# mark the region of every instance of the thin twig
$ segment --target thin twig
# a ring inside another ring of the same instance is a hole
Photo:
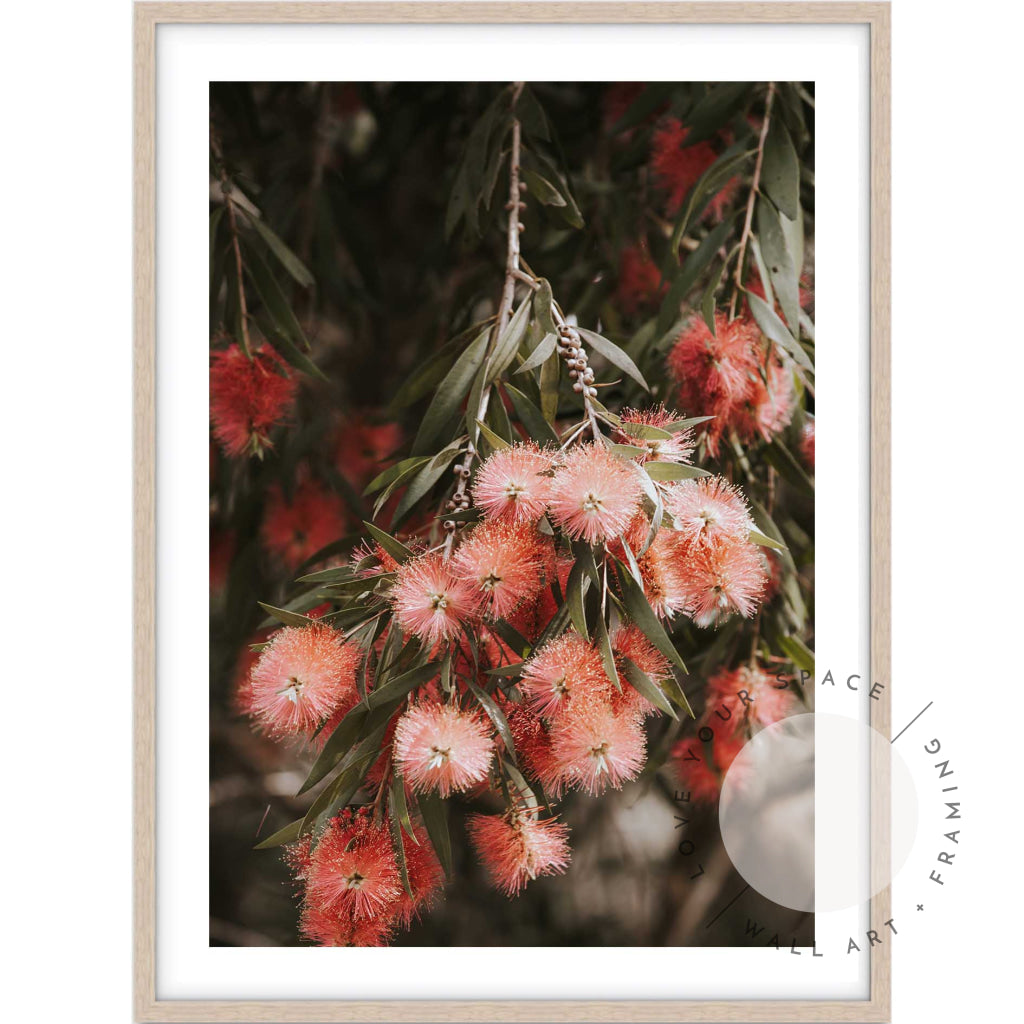
[[[762,170],[764,149],[770,123],[771,112],[775,90],[775,82],[769,82],[765,105],[765,113],[760,134],[754,171],[747,203],[743,230],[740,242],[738,259],[734,275],[734,285],[730,303],[729,316],[730,321],[734,319],[738,295],[743,283],[743,270],[746,249],[752,229],[753,212]]]

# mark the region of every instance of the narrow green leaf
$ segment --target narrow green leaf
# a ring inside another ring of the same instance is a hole
[[[795,666],[811,673],[812,679],[815,671],[815,656],[799,637],[793,635],[787,636],[783,635],[778,638],[778,642]]]
[[[442,450],[417,471],[410,481],[395,511],[392,527],[401,522],[412,509],[434,486],[442,477],[459,453],[462,442],[456,442]]]
[[[787,324],[792,331],[798,331],[799,296],[798,278],[800,269],[794,264],[779,213],[769,200],[760,197],[757,204],[757,229],[758,240],[769,275],[774,294]]]
[[[532,309],[532,295],[524,299],[499,337],[487,365],[485,384],[495,381],[511,363],[526,332]]]
[[[649,604],[643,590],[622,564],[618,562],[616,569],[620,582],[624,605],[630,617],[660,652],[674,664],[684,672],[688,671],[683,660]]]
[[[786,327],[770,307],[757,295],[747,291],[746,297],[756,321],[767,338],[787,351],[799,365],[812,372],[815,367],[801,345],[795,340]]]
[[[652,480],[661,481],[674,481],[708,476],[712,475],[708,471],[696,466],[666,462],[649,461],[643,466],[647,473]]]
[[[298,792],[299,795],[309,790],[330,773],[350,752],[366,722],[370,711],[364,706],[358,705],[349,711],[331,733]]]
[[[501,437],[481,420],[477,419],[475,422],[481,432],[495,451],[506,449],[511,447],[510,443],[506,441]]]
[[[608,678],[613,682],[618,692],[622,693],[622,687],[617,668],[616,661],[603,615],[598,615],[595,624],[595,634],[602,657],[603,665]]]
[[[566,601],[573,626],[577,633],[584,638],[589,638],[584,605],[584,595],[590,580],[584,576],[583,564],[577,560],[570,571],[566,587]]]
[[[400,564],[412,557],[413,552],[398,540],[372,523],[364,521],[364,525],[371,536],[386,552]]]
[[[761,179],[761,186],[781,212],[792,221],[798,217],[800,178],[799,163],[797,154],[785,125],[776,117],[771,121],[764,149]]]
[[[290,339],[297,348],[308,350],[310,346],[290,304],[259,252],[251,246],[244,246],[244,268],[248,273],[270,317],[277,325],[284,336]]]
[[[434,792],[424,792],[417,795],[417,802],[424,825],[446,877],[451,878],[452,870],[451,843],[448,827],[446,803]]]
[[[526,428],[530,436],[541,445],[549,444],[555,447],[559,447],[559,438],[540,410],[529,400],[525,394],[513,386],[506,384],[505,389],[511,400],[517,416]]]
[[[401,882],[405,893],[411,898],[413,893],[409,878],[408,869],[400,821],[394,805],[395,785],[396,779],[393,777],[389,802],[391,806],[391,813],[387,815],[389,829],[395,854]],[[401,795],[404,807],[404,790]],[[398,788],[402,790],[402,785],[399,781]]]
[[[273,848],[288,844],[298,839],[301,833],[303,819],[299,818],[285,826],[255,846],[253,850],[261,850]]]
[[[553,316],[553,296],[550,282],[544,278],[540,278],[538,288],[534,295],[534,312],[541,330],[546,334],[557,335],[557,329]]]
[[[748,97],[753,87],[753,82],[724,82],[713,86],[708,93],[700,98],[686,117],[687,134],[683,144],[684,148],[709,139],[719,132]]]
[[[622,658],[623,672],[630,683],[637,691],[651,703],[675,719],[679,719],[677,714],[666,696],[653,680],[630,659]]]
[[[507,752],[514,761],[516,757],[514,741],[509,724],[505,716],[492,697],[480,688],[467,676],[464,681],[495,727],[502,740]]]
[[[756,530],[751,530],[749,534],[749,539],[755,544],[779,550],[786,550],[786,545],[781,543],[770,537]]]
[[[298,284],[305,288],[313,287],[314,281],[313,276],[298,257],[284,242],[259,216],[252,215],[247,218],[257,232],[284,268]]]
[[[422,685],[439,674],[441,666],[437,663],[431,662],[411,669],[403,674],[389,680],[368,695],[367,704],[372,709],[386,706],[404,697],[415,688]]]
[[[271,616],[287,626],[300,627],[308,626],[317,621],[304,615],[298,614],[291,611],[261,602],[256,602],[260,607]]]
[[[370,482],[362,493],[367,496],[383,488],[403,475],[429,461],[429,456],[417,456],[404,459],[388,467]]]
[[[568,204],[565,198],[553,184],[540,174],[523,167],[521,171],[521,178],[526,184],[531,195],[544,205],[559,207],[564,207]]]
[[[625,351],[617,345],[597,333],[580,328],[579,333],[584,337],[591,347],[613,365],[625,373],[647,391],[651,391],[641,372]]]
[[[542,365],[554,354],[557,346],[557,338],[555,334],[546,334],[533,350],[529,356],[515,372],[516,375],[530,371]]]

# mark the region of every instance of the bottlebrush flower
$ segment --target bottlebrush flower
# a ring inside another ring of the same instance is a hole
[[[423,702],[409,707],[396,726],[393,749],[395,760],[401,767],[402,774],[415,791],[438,791],[444,798],[453,792],[463,791],[486,778],[493,757],[494,741],[486,724],[479,714],[460,710],[451,704]]]
[[[618,304],[624,313],[633,314],[659,301],[667,291],[668,285],[658,267],[653,261],[645,245],[635,245],[623,249],[619,263],[617,297]]]
[[[645,595],[652,608],[659,617],[669,618],[685,609],[688,593],[683,573],[684,546],[679,537],[669,530],[660,530],[648,550],[637,561]]]
[[[388,916],[366,917],[356,920],[349,914],[339,910],[307,905],[303,906],[299,922],[300,935],[321,947],[386,947],[394,928],[394,920]]]
[[[527,701],[516,704],[507,701],[503,706],[520,761],[529,776],[538,780],[549,795],[556,798],[562,795],[566,781],[562,768],[554,758],[549,728]]]
[[[334,819],[325,830],[311,855],[306,882],[306,903],[321,911],[336,911],[348,913],[353,921],[384,916],[389,905],[398,899],[402,888],[389,829],[386,824],[375,824],[366,816]]]
[[[552,818],[542,820],[525,810],[516,810],[502,815],[471,814],[466,824],[472,841],[494,884],[508,896],[516,896],[526,884],[539,876],[565,873],[571,854],[567,839],[569,831],[568,826]]]
[[[815,467],[815,422],[814,417],[809,415],[805,421],[801,429],[800,442],[800,452],[806,464],[813,474]]]
[[[406,863],[407,875],[412,895],[402,890],[392,910],[399,924],[407,928],[423,909],[428,906],[442,885],[443,873],[426,830],[420,827],[414,827],[413,837],[408,837],[403,831],[402,837]]]
[[[736,718],[737,726],[744,720],[754,721],[764,726],[778,721],[787,716],[793,707],[793,695],[789,688],[758,666],[743,665],[734,670],[722,670],[709,679],[707,689],[707,708],[728,710]]]
[[[605,673],[601,656],[589,642],[575,633],[569,632],[548,643],[527,662],[523,670],[521,688],[532,708],[540,715],[552,718],[559,717],[569,707],[575,707],[607,693],[612,684]]]
[[[651,166],[656,180],[668,194],[666,212],[671,216],[679,211],[686,196],[699,179],[714,163],[718,155],[710,141],[702,141],[689,146],[684,145],[690,129],[675,118],[668,118],[655,133],[652,140]],[[727,207],[735,197],[739,184],[739,177],[732,177],[711,199],[708,208],[714,218],[720,220]]]
[[[736,412],[734,425],[740,438],[748,442],[756,441],[761,438],[768,441],[787,426],[791,420],[795,403],[795,392],[792,370],[774,354],[768,357],[766,365],[759,368],[756,378],[752,380],[746,398]]]
[[[740,489],[719,476],[683,481],[668,489],[664,499],[665,506],[675,522],[678,535],[691,544],[707,545],[729,540],[746,540],[754,525],[745,499]]]
[[[365,541],[352,551],[351,561],[354,566],[364,565],[359,571],[364,578],[371,578],[383,574],[394,573],[398,567],[397,561],[378,543],[371,541]]]
[[[245,454],[258,455],[271,446],[269,434],[273,427],[284,421],[292,411],[297,387],[280,358],[271,350],[261,347],[253,352],[251,361],[236,343],[225,349],[212,352],[210,358],[210,413],[214,436],[225,454],[233,457]]]
[[[521,523],[538,521],[546,511],[551,479],[551,459],[532,444],[516,444],[492,454],[477,470],[472,487],[474,503],[491,519]]]
[[[290,499],[286,498],[280,487],[275,484],[270,488],[261,531],[263,543],[267,551],[290,570],[296,569],[320,550],[341,537],[345,533],[346,519],[344,505],[338,496],[324,488],[312,478],[306,478],[299,483]]]
[[[646,739],[642,728],[635,716],[616,714],[610,704],[594,702],[586,706],[552,729],[552,754],[560,765],[568,783],[583,789],[595,796],[610,786],[617,789],[625,782],[634,779],[643,766],[646,755]]]
[[[436,552],[409,559],[398,567],[395,584],[391,593],[397,620],[405,633],[415,635],[431,645],[450,639],[457,635],[463,622],[472,617],[477,600],[472,587],[454,576],[450,565]]]
[[[614,710],[644,716],[657,713],[657,708],[628,682],[623,659],[628,659],[656,683],[660,685],[672,677],[671,665],[667,658],[658,651],[639,627],[632,623],[618,628],[609,637],[623,689],[622,694],[612,693],[612,703]]]
[[[342,475],[360,490],[385,468],[401,445],[403,440],[401,428],[397,423],[391,422],[376,424],[366,419],[363,414],[355,413],[346,419],[340,428],[335,453],[335,461]]]
[[[256,719],[270,734],[281,736],[312,732],[336,711],[359,698],[354,677],[363,656],[357,645],[346,643],[342,635],[326,624],[315,623],[304,627],[285,627],[274,634],[251,671],[251,707]]]
[[[747,740],[742,732],[723,732],[719,729],[714,729],[712,738],[706,744],[691,736],[680,741],[673,747],[670,757],[681,785],[688,791],[692,800],[699,803],[714,803],[719,797],[723,780]]]
[[[534,598],[543,589],[545,553],[542,537],[531,524],[516,525],[490,521],[477,526],[458,549],[452,561],[454,575],[474,590],[483,611],[495,618],[506,618],[521,602]]]
[[[645,437],[631,433],[627,430],[617,430],[615,440],[621,443],[628,444],[645,449],[645,453],[637,456],[635,460],[642,464],[649,461],[680,463],[690,463],[695,444],[692,430],[688,429],[672,431],[671,438]],[[679,417],[671,413],[662,406],[644,410],[627,409],[622,412],[620,419],[623,424],[632,424],[664,430]]]
[[[557,525],[574,539],[583,539],[592,544],[617,536],[625,530],[640,507],[642,488],[635,472],[622,460],[604,448],[592,443],[577,445],[567,454],[563,467],[557,471],[551,486],[550,512]]]
[[[694,546],[689,548],[683,579],[686,590],[685,609],[697,626],[706,627],[718,624],[733,613],[749,618],[756,609],[764,590],[765,574],[757,546],[750,542],[733,540],[708,546]]]

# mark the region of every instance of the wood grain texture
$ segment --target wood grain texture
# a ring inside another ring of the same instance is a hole
[[[511,3],[499,5],[454,2],[431,4],[391,3],[137,3],[134,8],[134,528],[134,1019],[141,1021],[329,1022],[334,1021],[399,1022],[669,1022],[887,1021],[891,1013],[891,960],[887,943],[871,951],[871,999],[864,1001],[581,1001],[577,1000],[539,1001],[179,1001],[156,998],[155,834],[156,541],[155,276],[155,37],[158,24],[209,23],[291,24],[314,23],[857,23],[871,26],[871,201],[870,616],[872,680],[885,684],[881,700],[872,704],[872,725],[886,736],[891,735],[890,508],[890,20],[888,3]],[[881,757],[871,765],[872,877],[888,879],[890,820],[889,760]],[[888,886],[872,901],[871,922],[876,928],[890,916],[891,898]]]

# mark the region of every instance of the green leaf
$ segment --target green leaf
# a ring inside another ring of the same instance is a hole
[[[272,346],[287,363],[302,372],[315,379],[327,382],[328,378],[312,360],[302,352],[274,321],[263,318],[257,318],[265,337]]]
[[[655,682],[632,661],[624,656],[622,660],[624,674],[633,687],[652,704],[678,721],[678,716],[668,699]]]
[[[809,371],[814,372],[813,364],[800,344],[795,340],[786,327],[770,307],[757,295],[747,291],[746,296],[755,319],[762,331],[769,340],[779,345],[792,355],[796,362]]]
[[[515,107],[515,112],[522,124],[524,131],[536,138],[546,141],[550,141],[550,130],[545,112],[530,87],[526,85],[521,91]]]
[[[299,838],[304,818],[300,818],[285,826],[255,846],[254,850],[263,850],[278,847],[293,842]]]
[[[269,228],[259,216],[247,214],[249,221],[274,255],[285,269],[300,286],[307,288],[314,286],[314,278],[310,272],[296,255],[273,230]]]
[[[419,469],[411,480],[397,507],[393,518],[392,527],[403,520],[421,498],[425,496],[442,477],[459,453],[461,446],[459,441],[442,450]]]
[[[490,327],[484,329],[462,353],[438,387],[430,404],[422,419],[412,450],[413,454],[425,454],[434,440],[458,409],[469,391],[473,380],[483,363],[490,331]]]
[[[553,298],[551,286],[548,280],[540,277],[538,288],[534,295],[534,310],[540,329],[546,334],[557,335],[557,328],[553,316]]]
[[[505,716],[492,697],[478,686],[467,676],[464,681],[497,730],[509,755],[515,760],[516,755],[514,741],[509,724]]]
[[[696,103],[685,119],[688,131],[682,146],[685,148],[713,137],[723,127],[740,107],[751,92],[754,83],[746,82],[725,82],[714,86]]]
[[[364,525],[371,536],[386,552],[400,564],[414,555],[411,550],[395,538],[372,523],[364,521]]]
[[[487,364],[485,383],[490,383],[497,379],[511,363],[526,332],[532,309],[532,295],[524,299],[499,337]]]
[[[557,345],[557,335],[553,334],[546,334],[533,350],[529,356],[515,372],[516,375],[530,371],[546,362],[555,352]]]
[[[413,893],[408,874],[408,869],[400,821],[395,809],[395,790],[397,781],[397,787],[401,792],[402,805],[404,808],[404,792],[403,785],[395,775],[392,779],[389,797],[391,813],[387,815],[388,823],[400,877],[404,891],[411,898]]]
[[[299,795],[309,790],[330,773],[350,752],[367,722],[369,711],[364,705],[358,705],[349,711],[332,732],[311,768],[302,786],[298,791]]]
[[[528,640],[504,619],[497,619],[489,623],[489,628],[494,632],[513,650],[523,658],[526,658],[531,649],[531,645]]]
[[[428,456],[415,456],[400,461],[387,468],[371,481],[362,493],[367,496],[376,492],[413,469],[430,460]]]
[[[749,534],[750,541],[760,546],[764,546],[778,550],[786,550],[786,545],[756,530],[751,530]]]
[[[539,173],[523,168],[520,173],[530,192],[541,204],[556,207],[565,207],[567,204],[566,200],[554,185]]]
[[[666,462],[648,461],[643,467],[652,480],[661,481],[675,481],[713,475],[699,467],[689,465]]]
[[[624,350],[609,340],[594,332],[580,328],[579,333],[584,337],[591,347],[613,365],[621,370],[646,390],[651,391],[642,374],[633,361]]]
[[[577,560],[570,571],[566,587],[566,601],[573,626],[577,633],[584,638],[589,638],[584,605],[584,592],[589,583],[589,578],[585,578],[583,564]]]
[[[771,119],[764,150],[760,183],[762,188],[781,212],[791,220],[796,220],[799,212],[800,171],[798,157],[786,127],[779,118]]]
[[[815,656],[800,638],[794,635],[788,636],[783,635],[778,638],[778,642],[795,666],[811,673],[813,678],[815,670]]]
[[[552,425],[552,431],[557,418],[559,401],[559,391],[562,363],[557,354],[553,354],[541,367],[539,385],[542,416],[546,422]]]
[[[446,803],[434,792],[424,792],[417,795],[417,801],[423,822],[446,877],[451,878],[452,870],[451,842],[448,827]]]
[[[688,671],[682,658],[651,608],[641,587],[621,563],[617,563],[616,569],[620,582],[624,605],[631,619],[663,655],[684,672]]]
[[[540,410],[523,393],[513,386],[506,384],[505,389],[511,400],[517,416],[526,428],[530,436],[540,445],[548,444],[558,447],[559,443],[559,438]]]
[[[276,280],[263,259],[256,249],[250,246],[244,246],[244,265],[269,316],[278,327],[282,335],[292,341],[296,348],[309,350],[309,344],[289,303]]]
[[[438,663],[428,662],[387,681],[368,695],[367,704],[372,709],[384,707],[404,697],[414,689],[439,675],[440,667]]]
[[[260,607],[271,616],[287,626],[298,627],[303,627],[308,626],[317,621],[304,615],[298,614],[294,612],[268,604],[261,602],[256,602]]]
[[[786,480],[806,495],[813,496],[814,492],[814,484],[802,466],[785,445],[776,436],[764,451],[765,457],[778,471]]]
[[[598,646],[602,656],[603,665],[606,673],[621,694],[622,687],[617,668],[616,663],[609,636],[603,615],[597,615],[595,627],[595,635],[598,641]]]
[[[744,143],[740,142],[727,149],[701,177],[690,191],[675,225],[670,243],[671,251],[678,251],[683,237],[696,214],[703,209],[707,201],[729,181],[744,163],[756,153],[755,149],[745,150],[740,148]]]
[[[716,335],[715,313],[716,309],[716,294],[721,282],[726,264],[724,263],[719,268],[718,272],[710,278],[701,299],[701,314],[712,335]]]
[[[798,331],[799,297],[798,283],[799,269],[795,265],[787,244],[779,213],[771,203],[762,197],[757,205],[758,240],[769,275],[773,290],[786,322],[793,331]]]
[[[488,426],[484,421],[477,419],[475,422],[481,432],[495,451],[506,449],[511,447],[510,443],[506,441]]]

